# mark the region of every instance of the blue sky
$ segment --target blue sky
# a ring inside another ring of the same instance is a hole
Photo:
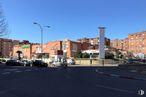
[[[146,10],[145,6],[146,4],[146,0],[1,0],[1,1],[3,8],[4,13],[9,25],[9,29],[10,33],[9,35],[5,36],[6,37],[19,40],[29,40],[32,42],[40,42],[40,28],[33,24],[34,20],[35,21],[39,23],[43,26],[48,25],[52,27],[50,28],[44,28],[44,42],[45,42],[67,38],[74,40],[85,37],[96,37],[99,35],[98,30],[98,26],[105,26],[106,28],[106,37],[113,39],[118,38],[123,39],[121,38],[126,38],[129,33],[133,33],[142,31],[146,30]]]

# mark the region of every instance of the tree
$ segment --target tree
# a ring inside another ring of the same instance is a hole
[[[8,25],[5,18],[3,14],[3,10],[1,4],[0,5],[0,36],[3,36],[8,34],[7,27],[8,29]]]
[[[105,55],[105,59],[114,59],[114,54],[109,52],[106,52]]]
[[[75,57],[78,58],[90,58],[90,55],[87,53],[83,53],[81,51],[77,52],[77,53]]]
[[[83,53],[82,56],[82,58],[90,58],[90,55],[87,53]]]
[[[81,51],[77,52],[77,53],[75,57],[78,58],[82,58],[82,52]]]

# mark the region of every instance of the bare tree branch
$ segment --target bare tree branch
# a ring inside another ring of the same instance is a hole
[[[0,37],[7,35],[8,31],[8,25],[5,18],[3,14],[3,12],[2,7],[0,2]]]

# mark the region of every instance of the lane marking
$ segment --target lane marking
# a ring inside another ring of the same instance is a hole
[[[118,75],[114,74],[110,74],[110,76],[115,77],[121,77]]]
[[[1,74],[4,74],[2,75],[10,74],[10,72],[5,72]]]
[[[16,88],[13,88],[9,89],[0,91],[0,94],[3,94],[11,91],[16,90]]]
[[[97,72],[98,72],[98,69],[94,70]]]
[[[130,70],[130,72],[137,72],[137,70]]]
[[[113,74],[103,72],[99,71],[96,69],[95,71],[99,74],[100,74],[111,77],[120,78],[126,79],[137,80],[146,81],[146,79],[144,78],[134,77],[121,75]]]
[[[19,69],[17,69],[3,69],[6,71],[15,71]]]
[[[26,69],[25,71],[32,71],[30,69]]]
[[[23,71],[14,71],[17,73],[21,72]]]
[[[39,69],[34,69],[37,70]]]
[[[135,92],[131,91],[118,88],[115,88],[107,86],[96,84],[96,87],[99,87],[107,89],[116,91],[121,92],[130,93],[134,94],[133,93],[137,94]]]

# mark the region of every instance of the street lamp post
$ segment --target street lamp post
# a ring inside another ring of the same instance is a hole
[[[42,25],[36,22],[35,22],[32,24],[38,25],[41,31],[41,55],[42,53],[41,57],[41,61],[42,59],[43,55],[42,57],[43,53],[43,27],[41,26]],[[43,26],[49,28],[51,27],[49,26]]]

